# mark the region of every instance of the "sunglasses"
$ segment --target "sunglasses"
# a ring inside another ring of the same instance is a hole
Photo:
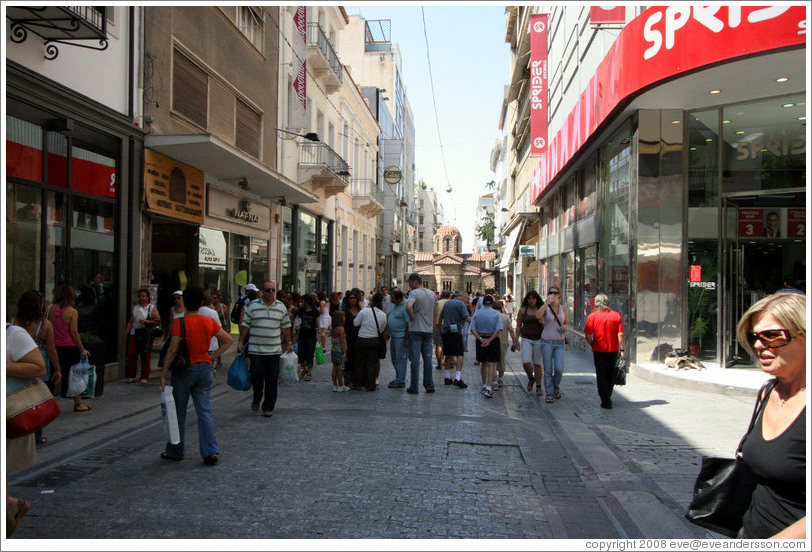
[[[773,349],[783,347],[789,344],[793,337],[789,330],[783,329],[769,329],[756,333],[749,332],[745,334],[746,340],[750,347],[754,349],[756,341],[760,341],[765,349]]]
[[[550,290],[552,291],[548,291],[548,294],[556,295],[560,295],[560,292],[558,291]]]
[[[272,293],[276,292],[276,289],[274,288],[265,288],[264,292]]]

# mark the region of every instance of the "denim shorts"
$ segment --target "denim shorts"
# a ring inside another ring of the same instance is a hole
[[[331,362],[334,364],[339,364],[339,365],[343,363],[343,351],[331,350]]]

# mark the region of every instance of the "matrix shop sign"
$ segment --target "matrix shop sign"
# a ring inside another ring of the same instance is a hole
[[[680,5],[651,7],[624,27],[557,134],[549,140],[547,153],[530,178],[530,202],[536,203],[565,165],[569,163],[596,130],[616,108],[638,95],[642,90],[674,77],[705,67],[746,56],[805,44],[807,31],[806,6],[694,6]]]

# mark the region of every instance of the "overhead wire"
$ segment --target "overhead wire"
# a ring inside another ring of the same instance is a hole
[[[447,165],[444,153],[444,148],[441,135],[439,121],[436,97],[432,70],[429,44],[424,7],[421,6],[421,11],[424,35],[426,46],[426,52],[430,84],[433,102],[435,121],[437,129],[438,140],[440,148],[441,157],[447,184],[447,191],[449,194],[454,212],[454,216],[451,222],[453,225],[456,221],[456,207],[452,192],[452,187],[448,175]]]

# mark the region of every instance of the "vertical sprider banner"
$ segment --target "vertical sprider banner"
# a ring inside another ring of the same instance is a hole
[[[304,128],[308,126],[307,122],[306,101],[307,96],[306,89],[306,80],[307,73],[306,69],[307,17],[307,6],[298,6],[293,13],[293,21],[294,25],[292,41],[293,59],[293,67],[296,72],[293,82],[293,89],[290,96],[289,128]]]
[[[531,51],[530,68],[530,122],[531,154],[544,156],[547,152],[548,136],[548,14],[543,14],[530,15],[530,47]]]

